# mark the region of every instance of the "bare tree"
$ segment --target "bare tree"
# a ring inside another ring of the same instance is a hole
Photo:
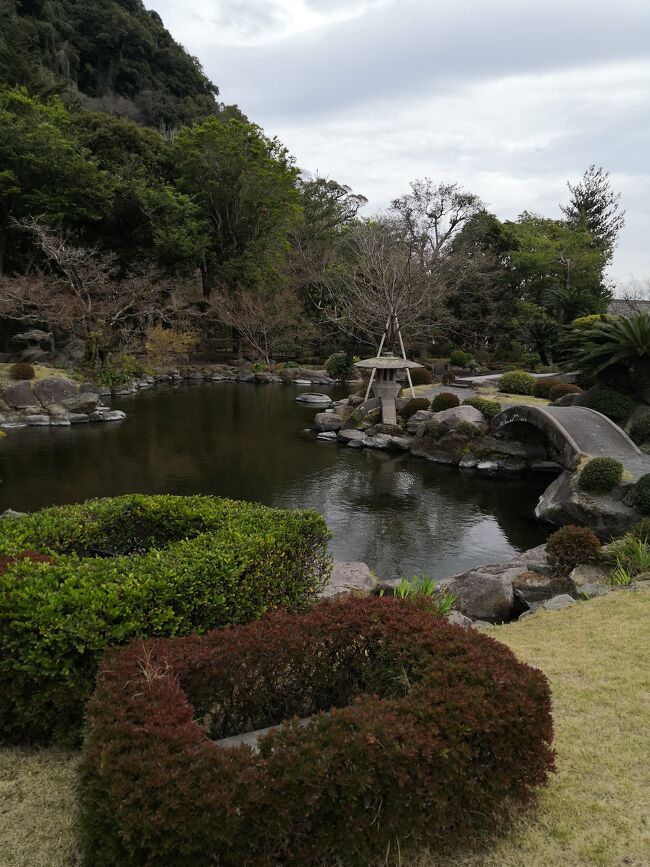
[[[442,315],[442,301],[445,290],[421,255],[419,244],[395,219],[385,218],[357,224],[341,237],[336,255],[320,275],[320,292],[317,298],[314,292],[313,299],[326,318],[352,339],[373,344],[377,343],[389,321],[393,324],[397,318],[404,338],[420,337],[429,333]],[[394,345],[395,334],[389,334],[389,345]]]
[[[640,279],[634,277],[621,286],[617,287],[616,296],[612,301],[610,307],[610,312],[614,312],[615,314],[628,316],[646,312],[650,303],[650,278]]]
[[[255,354],[268,364],[273,356],[284,343],[294,342],[300,330],[303,337],[306,324],[302,321],[302,309],[299,301],[293,290],[286,286],[279,289],[255,290],[240,286],[231,292],[223,287],[212,295],[210,303],[218,318],[223,324],[231,328],[245,341],[249,344]]]
[[[391,209],[396,218],[401,222],[416,248],[420,249],[423,260],[435,260],[440,258],[453,239],[468,221],[473,216],[483,209],[483,204],[477,196],[462,189],[456,184],[434,183],[428,178],[411,182],[411,192],[394,200]]]
[[[51,330],[63,335],[78,337],[86,341],[88,360],[95,362],[112,349],[124,346],[135,338],[140,338],[145,328],[157,321],[171,322],[183,309],[186,286],[170,285],[157,274],[143,273],[120,275],[115,255],[102,252],[97,246],[76,246],[61,232],[32,219],[18,225],[31,234],[42,256],[43,262],[35,276],[28,278],[4,278],[0,287],[0,314],[24,322],[47,322]]]

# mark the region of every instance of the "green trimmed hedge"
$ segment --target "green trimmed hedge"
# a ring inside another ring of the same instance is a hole
[[[433,412],[437,412],[442,411],[459,406],[460,402],[458,396],[450,392],[441,392],[433,397],[430,406],[430,410]]]
[[[609,457],[595,457],[590,460],[581,471],[578,478],[578,488],[591,493],[604,494],[620,483],[623,475],[623,465],[616,459]]]
[[[463,400],[463,405],[471,406],[477,409],[489,419],[493,418],[500,413],[502,408],[500,402],[480,397],[477,396]]]
[[[433,383],[433,377],[430,371],[424,367],[412,368],[410,371],[411,381],[413,386],[428,385]],[[408,379],[403,384],[404,388],[408,387]]]
[[[469,364],[473,357],[468,353],[460,349],[454,349],[450,354],[450,364],[454,367],[465,368]]]
[[[588,528],[574,525],[568,525],[559,529],[549,537],[546,546],[547,559],[555,575],[564,576],[568,575],[576,566],[595,561],[601,548],[600,542],[594,533]]]
[[[180,635],[250,621],[275,608],[302,606],[314,599],[329,577],[331,559],[326,549],[330,534],[322,517],[314,512],[276,510],[254,504],[204,497],[145,496],[135,495],[48,509],[25,517],[0,522],[0,555],[17,558],[0,577],[0,737],[12,741],[34,740],[72,743],[79,737],[85,700],[91,691],[99,659],[106,648],[139,638]],[[50,555],[51,565],[16,556],[26,549]]]
[[[400,412],[399,410],[399,415],[405,419],[408,420],[417,412],[421,410],[429,410],[430,402],[428,398],[410,398]]]
[[[634,401],[626,395],[613,389],[603,387],[599,387],[589,392],[585,405],[589,408],[599,412],[619,424],[624,424],[629,417],[634,407]]]
[[[533,395],[536,383],[536,379],[531,373],[521,370],[513,370],[503,374],[499,380],[498,384],[498,388],[501,392],[520,395]]]
[[[534,386],[533,395],[536,397],[544,399],[550,399],[551,388],[552,389],[564,383],[556,379],[546,378],[548,379],[537,379]]]
[[[572,394],[583,394],[583,389],[576,385],[571,383],[558,383],[551,388],[549,392],[549,399],[554,402],[567,395]]]
[[[392,863],[412,864],[419,847],[429,846],[445,860],[450,848],[470,845],[506,823],[532,801],[537,787],[545,784],[554,765],[550,690],[545,674],[517,660],[508,648],[478,631],[457,627],[403,599],[346,597],[323,602],[302,616],[276,612],[257,623],[198,636],[136,643],[106,656],[88,712],[90,726],[81,768],[80,829],[87,860],[95,867],[209,867],[270,867],[274,865],[363,867]],[[292,720],[259,740],[259,754],[246,747],[222,747],[218,739],[278,724]]]

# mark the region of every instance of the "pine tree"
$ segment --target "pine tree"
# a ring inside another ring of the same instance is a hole
[[[589,231],[597,245],[606,253],[607,262],[611,260],[619,233],[625,223],[625,211],[620,208],[621,194],[613,191],[609,179],[609,172],[593,163],[585,172],[580,182],[574,186],[567,181],[571,196],[568,206],[560,206],[569,225],[576,228],[582,227]]]

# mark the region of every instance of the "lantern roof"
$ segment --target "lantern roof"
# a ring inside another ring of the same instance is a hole
[[[422,368],[421,364],[390,354],[385,354],[372,358],[361,360],[353,364],[359,368],[382,369],[407,369]]]

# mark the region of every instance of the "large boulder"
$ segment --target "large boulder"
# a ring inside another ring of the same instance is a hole
[[[411,443],[411,454],[417,457],[422,457],[432,462],[449,465],[458,465],[467,446],[467,438],[452,431],[439,439],[426,435],[414,438]]]
[[[372,413],[381,409],[381,401],[377,398],[372,397],[363,402],[356,408],[355,413],[358,418],[364,419]]]
[[[21,381],[4,387],[1,396],[9,407],[15,409],[22,409],[39,405],[39,401],[32,390],[30,383],[26,381]]]
[[[89,422],[112,422],[121,421],[126,418],[125,412],[120,410],[109,410],[106,408],[100,408],[91,414],[89,417]]]
[[[367,448],[382,450],[390,448],[392,438],[394,437],[382,434],[377,434],[375,435],[366,437],[364,444]]]
[[[91,413],[96,409],[100,402],[100,396],[96,393],[84,391],[78,394],[66,399],[61,402],[63,406],[71,412],[76,413]]]
[[[488,426],[482,413],[477,409],[471,406],[457,406],[449,409],[440,411],[434,414],[434,418],[444,427],[451,430],[455,430],[461,422],[467,422],[476,426],[481,432],[485,432]]]
[[[355,428],[349,428],[343,427],[338,432],[337,436],[338,440],[344,443],[357,443],[364,444],[367,438],[366,432]]]
[[[624,483],[615,487],[607,495],[597,496],[578,489],[572,472],[566,470],[552,482],[540,498],[534,513],[538,519],[556,526],[574,524],[588,527],[602,540],[622,535],[639,521],[639,514],[625,502],[630,493],[632,483]]]
[[[290,383],[301,377],[300,376],[300,368],[283,368],[280,373],[281,380],[284,382]]]
[[[379,423],[371,428],[368,432],[370,435],[383,434],[395,437],[399,437],[403,436],[403,431],[398,425]]]
[[[40,402],[45,406],[52,404],[62,404],[65,400],[79,395],[79,384],[66,378],[60,377],[48,377],[40,380],[34,381],[32,388]]]
[[[603,585],[607,585],[609,581],[609,573],[603,566],[597,563],[588,563],[576,566],[571,572],[570,579],[577,589],[579,589],[587,585],[599,584]]]
[[[502,573],[492,574],[478,570],[472,570],[468,572],[443,582],[447,591],[455,595],[456,599],[456,608],[463,614],[473,619],[478,619],[490,622],[503,622],[509,620],[512,616],[515,604],[515,596],[512,581],[513,576],[506,571]]]
[[[314,421],[315,428],[319,431],[324,432],[338,432],[341,428],[343,424],[343,419],[333,412],[322,412],[317,414],[316,415]]]
[[[326,370],[317,369],[301,368],[299,372],[299,379],[309,381],[313,384],[322,384],[326,385],[330,384],[334,384],[335,380],[329,377]]]
[[[537,572],[530,570],[526,570],[515,575],[512,580],[515,596],[520,599],[529,607],[552,598],[557,595],[565,593],[569,594],[575,592],[575,587],[571,579]]]
[[[360,562],[345,562],[335,561],[330,579],[324,590],[320,595],[325,598],[337,595],[341,593],[356,592],[366,595],[374,590],[377,581],[367,564]]]
[[[568,594],[560,594],[543,603],[541,607],[548,611],[557,611],[562,610],[575,604],[575,600]]]
[[[418,410],[410,417],[407,423],[407,433],[414,434],[427,422],[434,418],[435,413],[427,410]]]

